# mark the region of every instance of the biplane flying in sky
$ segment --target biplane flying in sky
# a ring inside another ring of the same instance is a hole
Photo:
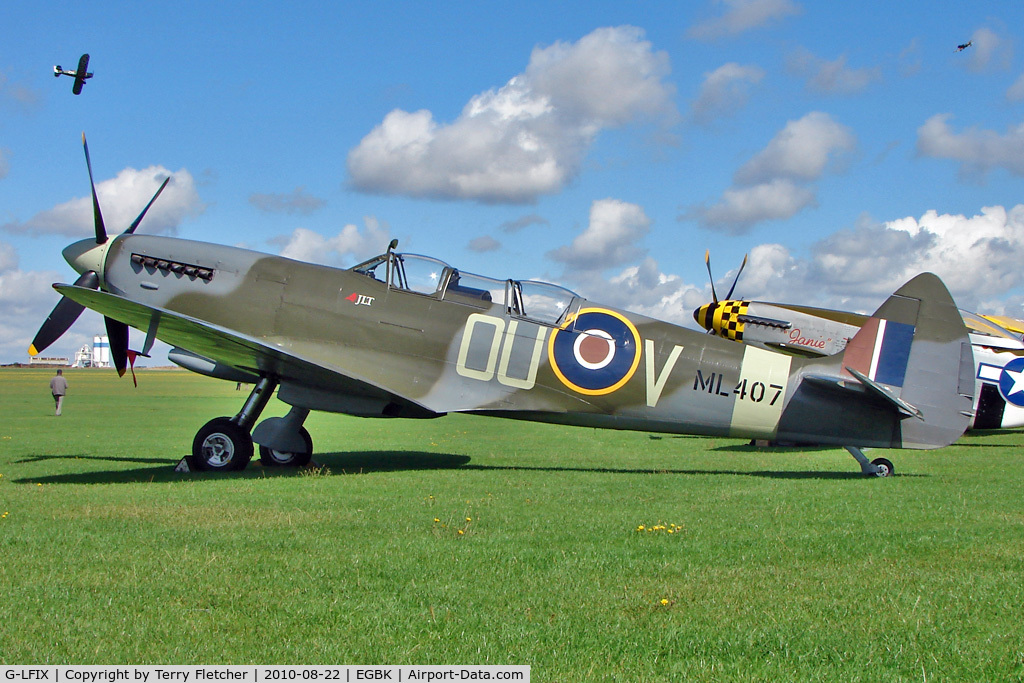
[[[72,90],[73,94],[80,95],[86,80],[92,78],[94,74],[87,70],[90,57],[87,53],[81,56],[76,70],[72,71],[63,69],[60,65],[54,66],[54,76],[58,78],[63,75],[72,77],[74,80]]]
[[[168,357],[188,369],[223,380],[251,382],[255,386],[236,415],[210,419],[194,436],[192,458],[199,469],[230,470],[246,467],[257,443],[265,465],[300,465],[309,461],[314,444],[303,423],[312,410],[382,418],[431,418],[454,412],[590,427],[826,444],[846,447],[867,475],[888,476],[894,467],[886,457],[868,461],[863,447],[932,449],[959,439],[973,415],[973,362],[967,332],[953,299],[939,278],[926,272],[905,283],[863,324],[841,353],[809,359],[727,340],[592,301],[555,284],[473,275],[433,257],[398,252],[396,240],[380,255],[348,269],[337,269],[233,247],[135,232],[160,189],[131,226],[112,238],[106,232],[83,134],[93,199],[95,236],[66,246],[63,257],[81,275],[75,283],[53,285],[62,297],[33,340],[30,352],[38,353],[64,333],[86,306],[105,316],[113,362],[122,376],[128,363],[130,326],[145,335],[141,352],[146,354],[158,338],[174,347]],[[292,407],[285,416],[256,421],[276,390],[278,399]]]

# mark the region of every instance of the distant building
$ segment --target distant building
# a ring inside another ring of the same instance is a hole
[[[75,361],[72,367],[83,368],[92,366],[92,349],[87,343],[75,354]]]
[[[35,356],[29,358],[29,365],[39,367],[66,367],[70,366],[69,358],[63,357],[51,357]]]
[[[108,336],[104,335],[102,336],[94,336],[91,361],[92,367],[102,367],[107,368],[111,367],[110,356],[110,348]]]

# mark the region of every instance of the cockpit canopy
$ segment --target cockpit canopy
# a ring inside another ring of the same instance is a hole
[[[461,271],[433,257],[391,251],[355,266],[350,270],[386,283],[392,288],[449,301],[486,308],[503,305],[507,313],[547,324],[560,325],[570,311],[579,307],[579,297],[573,292],[555,284],[525,280],[500,280]]]

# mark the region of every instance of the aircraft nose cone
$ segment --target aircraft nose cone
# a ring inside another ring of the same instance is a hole
[[[102,278],[104,262],[109,243],[97,244],[95,239],[85,239],[68,245],[61,253],[69,265],[81,274],[91,270],[96,272]]]
[[[709,331],[713,331],[713,324],[714,314],[718,304],[707,304],[694,310],[693,315],[695,321],[705,329]]]

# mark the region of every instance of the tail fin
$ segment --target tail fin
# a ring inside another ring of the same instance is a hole
[[[808,361],[802,370],[803,380],[790,405],[780,423],[780,440],[784,423],[797,431],[807,431],[807,425],[797,426],[797,418],[825,424],[823,430],[830,432],[824,442],[858,447],[933,448],[949,445],[964,433],[972,415],[974,380],[974,360],[967,332],[959,311],[942,281],[930,272],[916,276],[893,294],[857,332],[841,355]]]

